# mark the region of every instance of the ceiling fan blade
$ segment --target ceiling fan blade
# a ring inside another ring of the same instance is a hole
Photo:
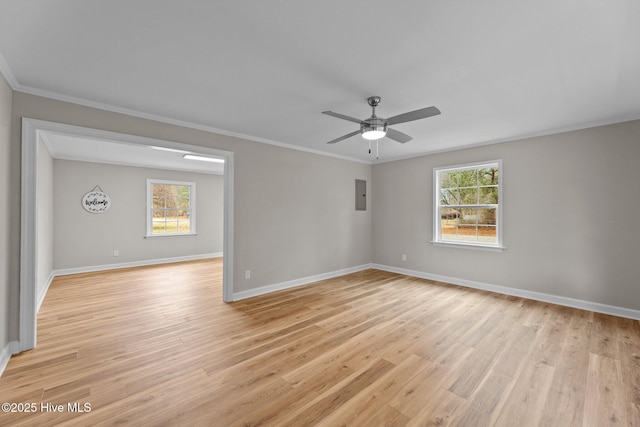
[[[358,130],[353,132],[335,139],[328,142],[326,143],[329,144],[333,144],[349,138],[358,134],[360,134],[360,130]]]
[[[386,122],[387,125],[393,125],[408,122],[433,116],[438,115],[442,112],[436,107],[433,106],[397,115],[387,119]]]
[[[387,130],[386,137],[387,137],[393,140],[401,143],[405,143],[408,142],[413,139],[412,137],[402,132],[393,129],[387,128]]]
[[[322,114],[328,115],[337,118],[357,123],[359,124],[362,123],[362,120],[358,119],[348,116],[330,111],[323,111]]]

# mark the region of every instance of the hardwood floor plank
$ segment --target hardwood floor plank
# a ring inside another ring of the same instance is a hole
[[[461,411],[465,404],[466,400],[440,387],[431,397],[428,401],[425,401],[423,408],[411,418],[407,425],[410,426],[447,426],[452,425],[452,419]]]
[[[542,363],[526,362],[497,419],[495,425],[507,427],[518,426],[538,426],[549,389],[553,378],[554,368]]]
[[[372,384],[387,372],[394,368],[393,364],[383,359],[379,359],[370,364],[372,365],[347,382],[346,381],[328,392],[323,397],[301,411],[284,420],[285,425],[312,425],[317,423],[342,406],[349,400]]]
[[[634,321],[629,319],[617,318],[618,328],[618,342],[623,385],[623,395],[628,399],[627,412],[630,424],[635,423],[640,424],[640,322]]]
[[[464,411],[460,411],[453,419],[453,425],[464,426],[493,426],[501,411],[515,384],[516,380],[513,378],[496,371],[491,370],[476,390],[467,400]],[[553,424],[542,424],[545,425],[555,425]]]
[[[619,361],[596,353],[591,353],[589,359],[587,384],[585,390],[585,401],[583,421],[583,426],[614,426],[627,425],[627,411],[625,399],[622,395],[623,385],[621,368]],[[612,343],[608,339],[607,348]]]
[[[375,270],[363,271],[233,303],[222,303],[222,259],[212,259],[65,276],[54,279],[39,314],[37,349],[12,357],[0,381],[0,402],[36,403],[36,413],[0,413],[0,425],[54,426],[123,425],[184,426],[289,426],[293,425],[352,426],[452,425],[457,426],[532,425],[556,426],[619,425],[640,426],[640,322]],[[92,412],[45,411],[40,406],[90,403]]]
[[[456,395],[465,399],[470,397],[482,381],[489,373],[492,369],[496,361],[494,357],[488,354],[478,351],[473,350],[462,364],[458,368],[454,374],[450,376],[450,380],[445,384],[445,388]]]
[[[507,347],[502,351],[495,364],[495,370],[515,378],[523,365],[537,336],[537,329],[529,326],[522,325],[516,326],[513,329],[519,332],[512,339],[508,341]]]
[[[585,390],[587,382],[590,338],[593,324],[584,316],[572,316],[568,328],[555,370],[554,377],[547,398],[541,421],[542,425],[550,425],[557,424],[567,426],[581,426],[585,402]]]
[[[399,411],[388,404],[391,398],[401,390],[408,381],[419,371],[432,367],[433,363],[412,354],[399,364],[371,384],[366,393],[359,393],[322,421],[322,425],[332,426],[339,425],[376,425],[376,415],[383,419],[389,419],[384,422],[390,425],[403,425],[410,419]],[[379,414],[376,408],[382,408]]]
[[[562,310],[556,309],[554,313],[546,317],[544,321],[537,324],[538,330],[537,337],[533,344],[530,352],[528,358],[533,361],[555,367],[558,364],[564,342],[565,343],[570,321],[570,315],[567,310]]]
[[[408,424],[409,418],[387,404],[380,405],[376,401],[376,395],[370,399],[369,405],[360,412],[353,418],[338,424],[331,422],[321,422],[319,426],[333,427],[337,425],[346,426],[368,426],[391,427],[402,427]]]
[[[416,372],[413,378],[404,385],[390,401],[389,404],[411,418],[418,414],[424,407],[425,402],[429,401],[436,392],[440,388],[455,375],[460,372],[459,367],[469,360],[474,351],[463,344],[458,343],[450,346],[447,352],[426,369]]]
[[[596,354],[614,359],[619,359],[618,337],[617,334],[616,321],[614,317],[599,313],[595,313],[593,317],[593,325],[590,344],[590,352]]]

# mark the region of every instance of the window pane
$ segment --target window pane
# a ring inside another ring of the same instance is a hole
[[[189,210],[190,208],[190,198],[188,194],[186,195],[181,195],[178,199],[177,207],[182,210]]]
[[[493,167],[491,168],[483,168],[478,170],[478,185],[497,185],[498,183],[499,172],[497,167]]]
[[[437,170],[438,184],[436,200],[439,218],[439,229],[434,237],[436,240],[494,245],[498,244],[497,211],[495,207],[481,207],[477,205],[499,205],[499,163],[494,166],[462,169]]]
[[[477,242],[477,228],[475,224],[469,225],[462,224],[458,226],[458,236],[457,240],[467,242]]]
[[[177,211],[173,210],[154,210],[153,213],[152,234],[162,234],[167,233],[176,232],[178,228],[177,223],[177,217],[176,215]]]
[[[478,208],[477,211],[478,224],[485,225],[490,225],[494,226],[497,224],[496,209],[494,208]]]
[[[456,186],[452,184],[450,177],[450,173],[452,172],[439,172],[439,176],[440,188],[442,189],[447,188],[454,187]]]
[[[152,212],[152,214],[153,218],[158,220],[162,219],[162,221],[164,221],[165,213],[164,214],[164,209],[154,209]]]
[[[477,209],[475,208],[463,208],[462,210],[461,208],[461,213],[459,221],[460,224],[464,224],[467,225],[471,224],[475,225],[477,221]]]
[[[456,209],[445,208],[440,210],[440,215],[441,219],[440,222],[440,235],[442,240],[454,240],[457,235],[457,231],[458,217],[459,213]]]
[[[462,170],[444,171],[439,173],[441,188],[465,187],[476,186],[477,184],[477,173],[475,169],[469,170]]]
[[[478,241],[484,243],[493,244],[497,244],[497,210],[494,208],[478,208]]]
[[[189,232],[190,230],[190,219],[187,217],[180,217],[178,221],[178,232],[184,233],[185,232]]]
[[[459,189],[460,197],[460,205],[477,204],[478,202],[478,190],[477,186],[472,188],[463,188]]]
[[[495,225],[478,225],[478,242],[481,243],[493,244],[497,244],[497,234]]]
[[[165,218],[163,217],[156,218],[155,216],[153,219],[152,228],[152,234],[159,234],[164,233],[165,227]]]
[[[171,216],[167,215],[165,223],[165,228],[164,232],[167,233],[174,233],[178,232],[179,229],[178,224],[178,218],[172,214]]]
[[[461,201],[459,191],[456,189],[441,189],[441,205],[459,205]]]
[[[441,240],[444,241],[471,242],[477,242],[476,230],[477,228],[474,224],[470,225],[460,224],[453,220],[448,220],[445,222],[441,222]]]
[[[169,221],[174,221],[174,222],[178,220],[179,212],[178,210],[172,209],[168,209],[166,210],[165,211],[165,216],[168,222]]]
[[[489,187],[479,187],[479,204],[498,204],[498,186],[491,186]]]
[[[155,196],[164,197],[168,195],[168,190],[167,185],[161,184],[154,184],[152,185],[153,189],[153,195]]]
[[[151,200],[150,218],[148,220],[150,223],[151,234],[159,234],[188,233],[195,232],[195,224],[193,220],[192,204],[192,196],[195,196],[195,183],[156,183],[150,182],[150,194],[148,196]]]

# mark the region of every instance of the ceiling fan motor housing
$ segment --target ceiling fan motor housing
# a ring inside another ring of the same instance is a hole
[[[381,100],[381,97],[377,96],[372,96],[368,98],[367,97],[368,104],[372,107],[377,107],[379,104]]]

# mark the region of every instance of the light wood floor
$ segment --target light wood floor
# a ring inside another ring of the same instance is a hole
[[[0,414],[0,425],[90,425],[321,426],[444,425],[469,426],[640,426],[640,322],[371,270],[230,304],[221,303],[221,263],[218,259],[61,277],[54,281],[39,313],[38,348],[12,358],[0,382],[0,402],[37,403],[37,413]],[[68,413],[67,403],[90,404],[91,412]],[[65,412],[41,412],[41,403],[62,404]]]

